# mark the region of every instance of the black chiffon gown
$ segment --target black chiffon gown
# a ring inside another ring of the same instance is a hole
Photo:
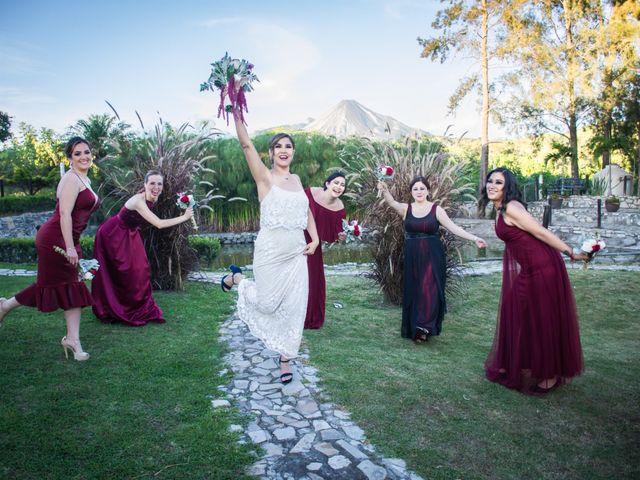
[[[423,217],[414,217],[409,203],[405,221],[404,266],[403,283],[403,311],[401,331],[401,337],[415,339],[423,334],[432,335],[439,335],[441,331],[443,318],[446,311],[445,286],[446,272],[446,256],[440,237],[435,204],[427,215]]]

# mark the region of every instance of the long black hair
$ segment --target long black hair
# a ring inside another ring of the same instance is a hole
[[[505,181],[503,189],[503,198],[501,204],[500,210],[505,211],[508,203],[513,200],[520,202],[526,209],[527,205],[524,201],[521,192],[518,187],[517,180],[514,174],[508,169],[501,166],[490,171],[487,175],[485,181],[485,186],[483,187],[479,204],[480,209],[484,209],[489,202],[487,191],[486,183],[494,172],[501,173],[504,177]]]
[[[344,172],[340,171],[336,171],[328,176],[325,180],[323,186],[323,190],[327,190],[327,184],[331,182],[335,179],[340,177],[345,179],[345,192],[346,190],[346,176]]]

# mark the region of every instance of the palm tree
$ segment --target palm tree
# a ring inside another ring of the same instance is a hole
[[[116,116],[107,114],[94,114],[85,119],[77,121],[75,125],[69,128],[70,132],[82,136],[91,144],[95,159],[99,162],[105,158],[109,153],[109,140],[116,141],[122,148],[122,143],[127,140],[130,134],[130,125],[119,120]]]

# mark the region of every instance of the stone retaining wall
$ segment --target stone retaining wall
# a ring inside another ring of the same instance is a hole
[[[48,212],[26,213],[20,215],[9,217],[0,217],[0,237],[35,237],[36,231],[36,226],[38,226],[45,222],[53,213],[53,211]]]

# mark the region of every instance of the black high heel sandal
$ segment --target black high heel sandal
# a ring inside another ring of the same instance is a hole
[[[421,327],[417,327],[417,331],[415,336],[414,338],[414,342],[418,344],[426,343],[428,340],[429,334],[430,334],[429,330],[425,329]]]
[[[293,375],[290,371],[289,373],[284,373],[280,375],[280,379],[282,383],[286,385],[286,384],[290,383],[293,379]],[[283,363],[289,363],[291,359],[282,360],[282,356],[278,356],[278,363],[279,365]]]
[[[222,277],[220,284],[222,289],[224,293],[231,291],[232,287],[235,283],[234,279],[234,275],[238,273],[242,274],[242,269],[239,267],[235,265],[231,265],[229,268],[232,273],[230,274],[232,278],[232,286],[230,286],[225,283],[225,279],[230,275],[228,274]]]

